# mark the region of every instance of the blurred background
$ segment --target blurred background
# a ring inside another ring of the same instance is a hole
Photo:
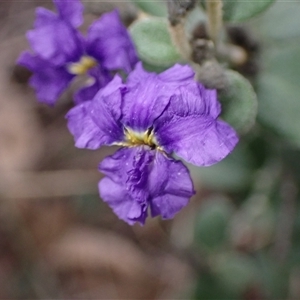
[[[0,2],[0,245],[0,299],[254,299],[300,299],[300,224],[299,201],[300,159],[300,2],[278,2],[261,15],[242,25],[230,25],[227,29],[234,44],[244,48],[248,58],[242,65],[231,66],[251,81],[258,95],[258,121],[247,134],[241,136],[241,141],[233,153],[220,163],[210,168],[190,168],[197,192],[189,204],[172,220],[148,219],[145,226],[135,225],[131,227],[116,217],[108,206],[99,199],[97,183],[103,177],[97,170],[98,162],[116,150],[112,147],[94,151],[77,149],[66,126],[65,114],[72,106],[72,89],[64,94],[53,109],[38,103],[33,90],[27,84],[30,72],[14,64],[21,51],[29,48],[24,33],[33,26],[35,6],[53,8],[52,2],[43,0],[20,1],[12,0]],[[138,9],[129,1],[116,2],[86,1],[84,31],[91,22],[104,12],[118,6],[123,20],[127,26],[137,17]]]

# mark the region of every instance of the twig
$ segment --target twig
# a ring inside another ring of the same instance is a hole
[[[215,48],[218,49],[219,44],[220,34],[223,24],[223,19],[222,21],[223,16],[222,7],[223,5],[222,0],[206,0],[206,7],[208,18],[208,33],[215,45]]]
[[[173,43],[178,50],[182,57],[187,61],[191,61],[192,50],[189,42],[189,38],[186,33],[185,28],[185,23],[188,12],[192,10],[195,6],[196,0],[169,0],[167,4],[168,4],[168,9],[170,26],[169,27],[170,32]]]

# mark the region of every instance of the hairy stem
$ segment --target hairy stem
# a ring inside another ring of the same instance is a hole
[[[168,6],[169,20],[170,24],[169,28],[172,40],[177,49],[181,55],[185,60],[190,61],[191,59],[192,50],[190,45],[189,38],[186,33],[185,29],[185,25],[186,15],[195,7],[196,1],[194,0],[170,0],[167,2]]]
[[[214,42],[216,49],[218,49],[220,37],[220,33],[223,25],[223,20],[222,22],[223,14],[222,9],[223,5],[222,0],[206,0],[206,7],[208,18],[208,33],[212,41]]]

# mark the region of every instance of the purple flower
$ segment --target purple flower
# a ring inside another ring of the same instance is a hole
[[[66,1],[64,0],[53,0],[57,10],[58,14],[43,8],[37,8],[34,29],[27,32],[27,37],[33,52],[23,52],[17,62],[31,70],[33,74],[30,80],[30,85],[36,90],[37,98],[42,102],[53,105],[61,94],[69,85],[72,80],[78,75],[88,75],[89,79],[86,84],[75,96],[75,102],[80,103],[87,99],[92,99],[98,90],[106,84],[112,79],[111,71],[123,70],[124,72],[129,73],[137,61],[137,56],[132,42],[125,27],[121,22],[117,10],[103,15],[90,26],[86,37],[84,38],[76,28],[82,24],[83,6],[79,0]]]
[[[193,81],[194,73],[190,67],[177,65],[160,74],[146,73],[139,63],[136,68],[129,76],[125,85],[117,75],[108,85],[99,91],[91,101],[87,101],[71,109],[67,115],[69,129],[74,136],[77,148],[97,149],[103,145],[118,145],[122,147],[115,154],[106,158],[100,164],[98,169],[107,176],[99,182],[99,189],[102,199],[109,204],[119,218],[130,224],[137,222],[144,224],[149,210],[152,216],[160,215],[164,219],[170,219],[187,204],[194,191],[192,182],[188,170],[182,163],[171,157],[172,153],[197,166],[208,166],[220,161],[232,151],[238,141],[235,131],[226,123],[217,119],[220,113],[220,104],[218,103],[215,90],[207,90],[200,84]]]

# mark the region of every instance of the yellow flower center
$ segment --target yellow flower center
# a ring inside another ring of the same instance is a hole
[[[93,58],[89,56],[82,56],[78,62],[74,63],[70,63],[67,68],[68,68],[69,73],[76,75],[82,75],[86,74],[89,70],[97,65],[97,61]]]
[[[137,132],[129,128],[124,127],[124,131],[125,137],[125,141],[120,143],[119,145],[124,146],[130,147],[139,146],[145,145],[148,146],[152,149],[156,149],[162,151],[164,150],[159,146],[157,141],[154,135],[152,128],[149,129],[144,132]]]

